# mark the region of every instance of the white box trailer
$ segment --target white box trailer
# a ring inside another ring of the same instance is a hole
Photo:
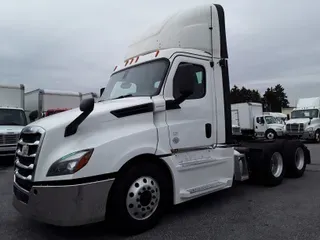
[[[23,84],[19,84],[17,85],[0,85],[0,157],[7,156],[14,156],[19,136],[22,129],[27,123],[26,116],[24,110],[24,94],[25,88]]]
[[[233,104],[231,105],[232,117],[232,124],[235,125],[239,126],[243,130],[254,130],[254,117],[256,116],[260,116],[263,114],[262,105],[261,103],[257,103],[249,102],[247,103],[241,103]]]
[[[38,117],[45,115],[48,110],[57,110],[62,109],[64,110],[79,107],[81,100],[81,92],[63,91],[57,90],[41,89],[37,89],[32,91],[25,93],[25,110],[28,115],[33,111],[37,110],[39,114],[40,113]]]
[[[0,106],[3,107],[11,107],[24,109],[24,98],[25,88],[23,84],[18,84],[20,85],[0,85]]]

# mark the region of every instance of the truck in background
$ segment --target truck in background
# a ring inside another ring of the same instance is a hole
[[[6,156],[14,156],[16,148],[20,133],[23,127],[27,126],[27,120],[26,115],[24,111],[24,92],[25,90],[24,85],[20,84],[21,85],[0,85],[0,158]]]
[[[299,138],[306,140],[312,140],[320,144],[320,119],[319,115],[320,105],[320,97],[313,97],[311,98],[303,98],[299,99],[296,106],[291,113],[291,119],[286,122],[286,135],[290,137],[294,137]]]
[[[233,131],[234,135],[245,137],[250,137],[265,138],[269,140],[284,136],[285,126],[283,123],[279,123],[274,116],[270,115],[265,115],[263,112],[263,108],[261,103],[246,102],[248,103],[241,103],[231,104],[232,120],[232,126],[239,126],[241,134],[240,136],[239,131],[235,131],[235,127],[233,127]]]
[[[78,107],[81,101],[81,93],[79,92],[66,91],[43,89],[38,89],[25,93],[25,110],[28,115],[31,122],[35,121],[37,119],[59,112],[66,111],[66,110]],[[47,114],[48,109],[49,113]]]
[[[263,140],[255,142],[243,142],[237,145],[233,145],[228,64],[228,53],[226,37],[224,10],[220,4],[206,4],[177,13],[144,35],[141,39],[130,46],[125,61],[121,63],[112,74],[98,104],[91,98],[82,101],[79,108],[74,109],[33,122],[22,130],[16,153],[17,158],[14,169],[13,205],[22,215],[47,223],[60,226],[76,226],[107,220],[106,224],[110,225],[123,233],[139,233],[154,227],[171,204],[176,205],[218,191],[232,187],[235,181],[244,181],[250,179],[269,186],[276,186],[282,183],[285,174],[298,178],[304,175],[306,164],[310,163],[310,152],[304,144],[296,140]]]

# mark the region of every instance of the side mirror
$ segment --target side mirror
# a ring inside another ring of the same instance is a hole
[[[106,88],[100,88],[100,97],[101,97],[105,89]]]
[[[35,110],[31,112],[30,111],[29,118],[31,122],[35,121],[38,117],[38,115],[39,115],[37,110]]]
[[[88,112],[92,112],[92,111],[94,108],[94,102],[95,104],[94,98],[87,98],[89,99],[85,99],[81,101],[80,105],[80,109],[81,111],[86,113]]]
[[[264,125],[265,121],[263,117],[260,117],[260,122],[263,126]]]
[[[290,120],[290,116],[291,115],[287,114],[287,120]]]
[[[180,66],[179,66],[178,70],[175,76],[174,82],[177,81],[179,85],[174,87],[178,87],[180,95],[177,99],[175,99],[176,104],[180,104],[184,101],[191,95],[193,94],[194,90],[194,85],[196,80],[196,76],[194,71],[193,70],[193,65],[191,64],[184,64]]]

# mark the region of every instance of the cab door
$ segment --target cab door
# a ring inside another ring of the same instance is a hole
[[[268,127],[266,122],[264,116],[256,116],[255,119],[255,132],[258,138],[259,137],[264,137],[265,135],[265,131],[266,133],[267,127]]]
[[[173,156],[174,165],[176,168],[176,179],[179,184],[180,201],[186,200],[203,193],[222,189],[231,185],[234,169],[233,148],[219,148],[215,146],[217,129],[214,84],[213,73],[213,69],[210,65],[209,59],[200,59],[180,56],[175,58],[173,63],[166,83],[164,95],[165,101],[169,102],[179,97],[179,89],[180,81],[184,81],[183,77],[179,74],[179,69],[186,64],[192,69],[194,80],[193,94],[191,95],[177,107],[166,105],[166,121],[168,128],[169,142]]]

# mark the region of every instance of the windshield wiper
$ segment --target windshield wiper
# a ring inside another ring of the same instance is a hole
[[[124,98],[131,97],[134,95],[130,94],[126,94],[128,95],[122,95],[118,97],[112,99],[117,99]]]

